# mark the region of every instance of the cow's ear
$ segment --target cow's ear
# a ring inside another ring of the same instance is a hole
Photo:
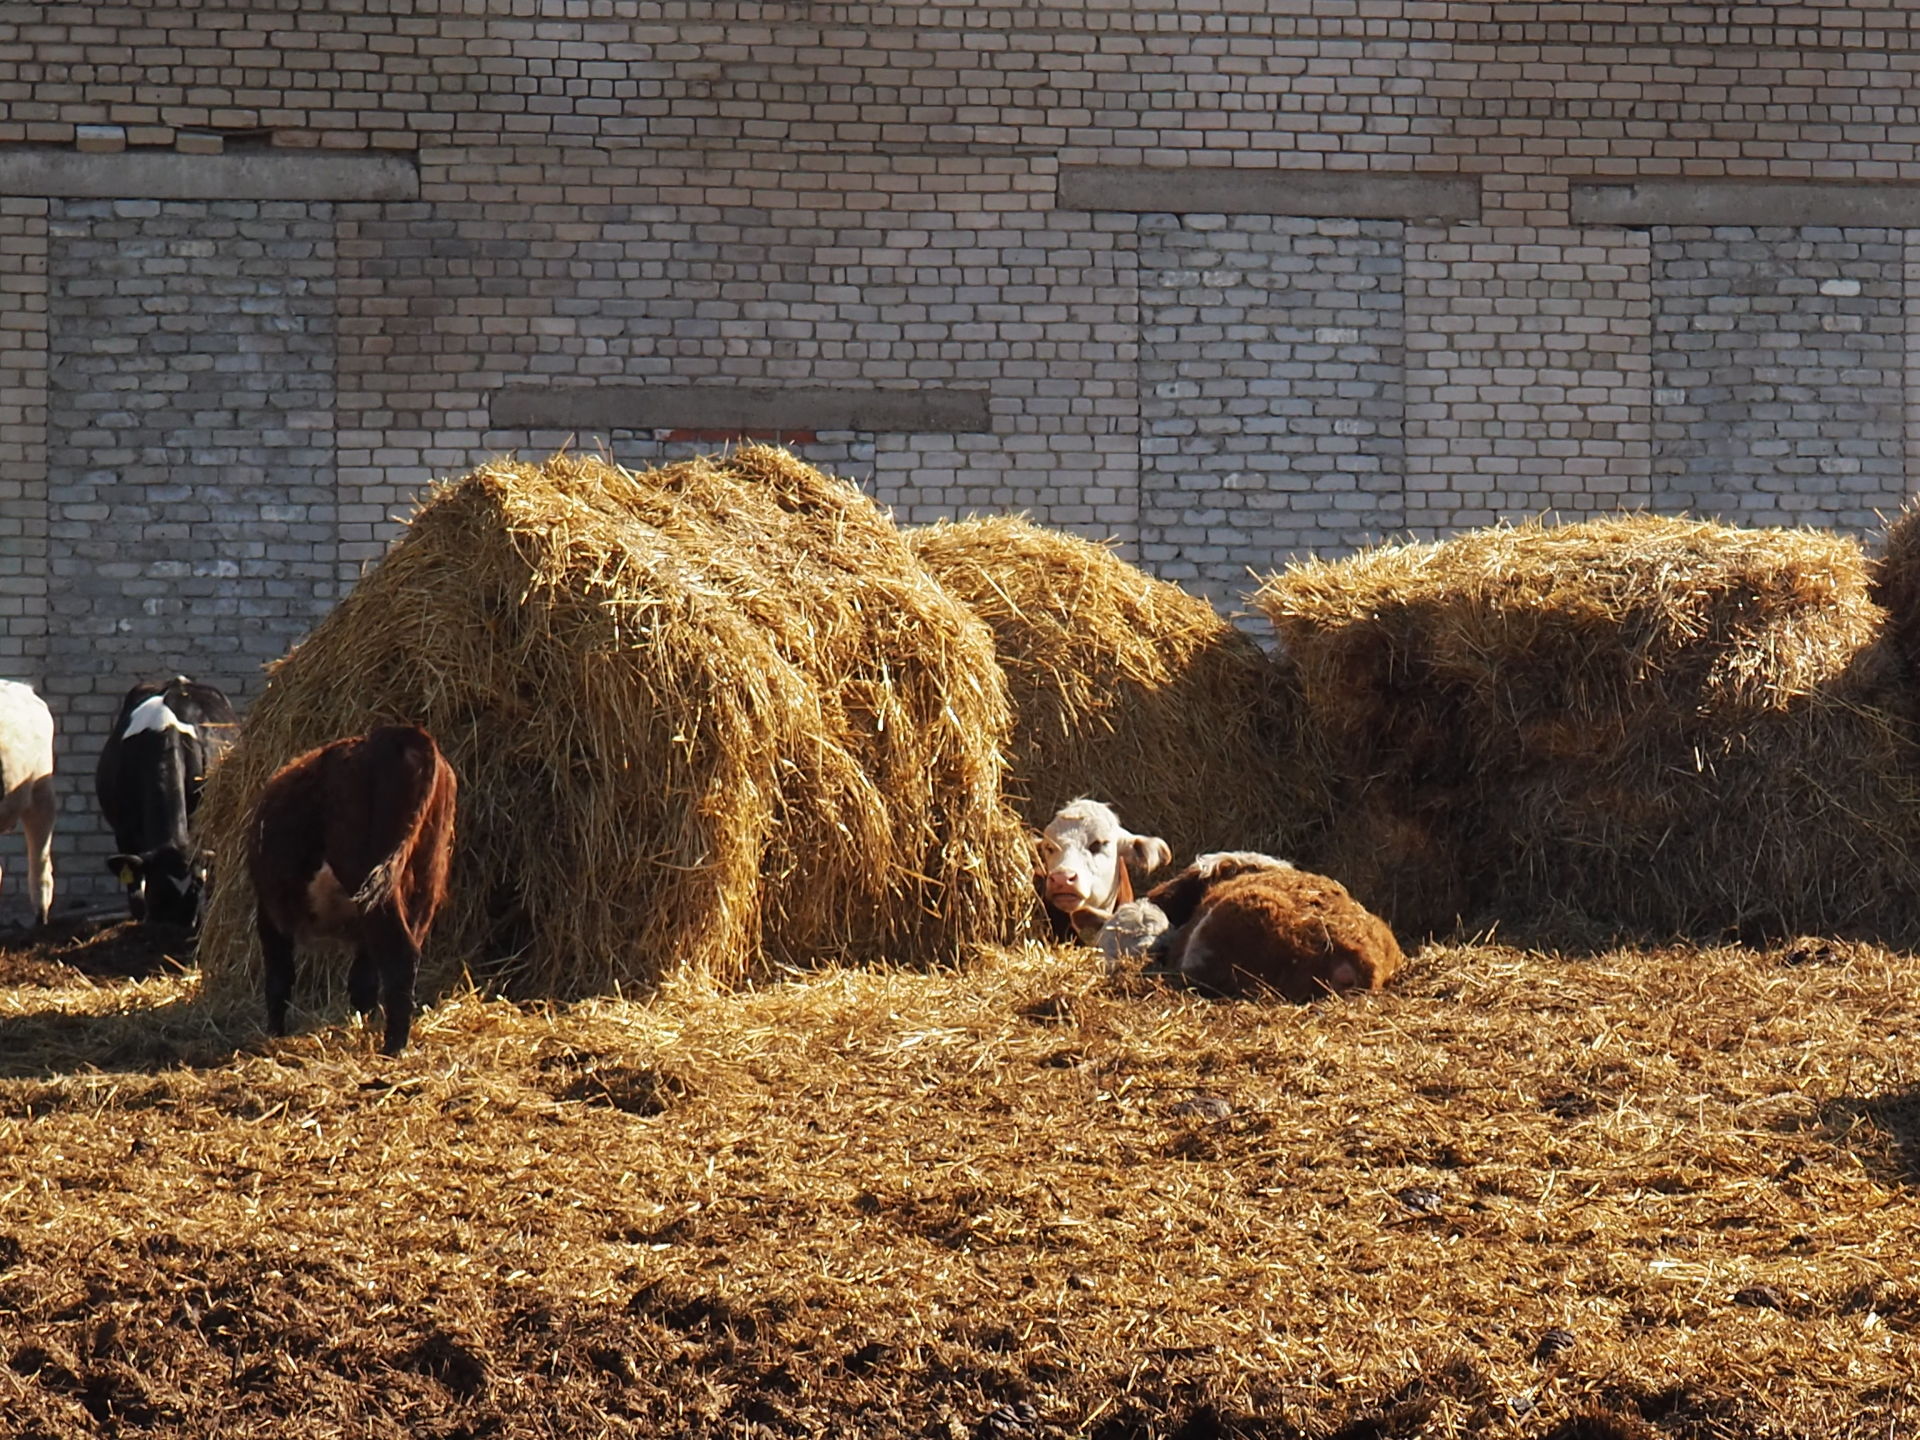
[[[131,854],[115,854],[107,859],[107,868],[117,877],[121,884],[130,886],[136,883],[143,870],[143,857]]]
[[[1132,836],[1127,840],[1124,854],[1129,864],[1143,873],[1148,873],[1170,863],[1172,856],[1170,846],[1161,838],[1148,836]]]

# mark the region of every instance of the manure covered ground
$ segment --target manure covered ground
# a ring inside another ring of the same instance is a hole
[[[953,1440],[1065,1437],[1888,1437],[1920,1427],[1920,1009],[1912,957],[1858,944],[1806,939],[1764,950],[1667,948],[1570,956],[1490,944],[1429,949],[1384,994],[1294,1005],[1203,1001],[1064,949],[990,950],[963,972],[823,971],[738,994],[672,983],[653,1001],[521,1006],[462,993],[429,1010],[397,1061],[336,1016],[269,1046],[251,1013],[213,1013],[177,969],[117,981],[83,967],[108,930],[0,955],[0,1434],[24,1437],[922,1436]]]

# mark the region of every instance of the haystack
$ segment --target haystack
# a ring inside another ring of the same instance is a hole
[[[1256,596],[1296,666],[1336,803],[1321,863],[1404,931],[1576,912],[1611,927],[1658,933],[1807,930],[1920,935],[1920,814],[1899,667],[1882,639],[1884,614],[1869,597],[1864,556],[1852,538],[1808,530],[1743,530],[1692,520],[1636,515],[1552,528],[1537,524],[1475,532],[1435,544],[1389,546],[1339,562],[1306,564],[1268,578]]]
[[[1888,611],[1887,639],[1905,666],[1910,686],[1920,690],[1920,504],[1909,503],[1888,525],[1881,553],[1871,562],[1871,597]]]
[[[277,664],[236,748],[210,781],[201,815],[218,875],[199,951],[210,991],[252,994],[251,892],[240,861],[246,807],[272,768],[318,742],[387,720],[425,723],[462,777],[453,891],[429,947],[423,983],[430,993],[466,968],[513,994],[567,997],[641,984],[689,967],[728,981],[768,968],[837,959],[938,963],[1019,926],[1029,903],[1024,839],[1000,795],[1009,712],[988,632],[925,575],[888,519],[855,490],[770,447],[635,474],[586,456],[490,465],[435,489],[399,543],[307,640]]]
[[[1010,765],[1011,797],[1029,823],[1042,826],[1064,803],[1082,794],[1112,803],[1130,829],[1165,837],[1180,858],[1207,849],[1291,848],[1297,827],[1317,806],[1302,799],[1308,784],[1291,763],[1294,698],[1288,680],[1252,639],[1221,618],[1206,601],[1144,573],[1097,544],[1009,516],[939,524],[907,531],[907,542],[936,579],[990,626],[1016,716]]]

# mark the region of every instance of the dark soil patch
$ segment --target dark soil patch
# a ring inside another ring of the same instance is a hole
[[[13,926],[0,928],[0,987],[58,988],[70,985],[78,978],[102,984],[182,972],[192,965],[193,943],[191,934],[180,927],[95,917],[56,917],[43,927]]]

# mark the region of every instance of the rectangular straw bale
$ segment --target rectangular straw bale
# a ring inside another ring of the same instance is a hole
[[[1532,918],[1572,908],[1608,925],[1661,933],[1791,929],[1920,933],[1913,737],[1903,717],[1903,682],[1882,641],[1883,613],[1868,596],[1864,556],[1851,538],[1812,530],[1744,530],[1693,520],[1639,514],[1559,527],[1530,523],[1299,566],[1266,579],[1256,598],[1298,669],[1313,734],[1336,798],[1323,857],[1331,870],[1406,930]]]
[[[425,724],[437,737],[463,782],[452,895],[428,951],[427,993],[468,969],[515,994],[572,996],[649,983],[686,966],[728,981],[774,966],[844,959],[936,964],[1015,929],[1029,904],[1023,839],[1000,794],[1009,711],[987,631],[925,575],[888,519],[856,490],[774,448],[753,447],[639,474],[584,456],[495,463],[435,489],[396,548],[278,665],[202,806],[202,831],[216,853],[216,880],[200,952],[210,990],[252,992],[251,896],[238,858],[250,799],[275,766],[316,743],[387,720]]]

